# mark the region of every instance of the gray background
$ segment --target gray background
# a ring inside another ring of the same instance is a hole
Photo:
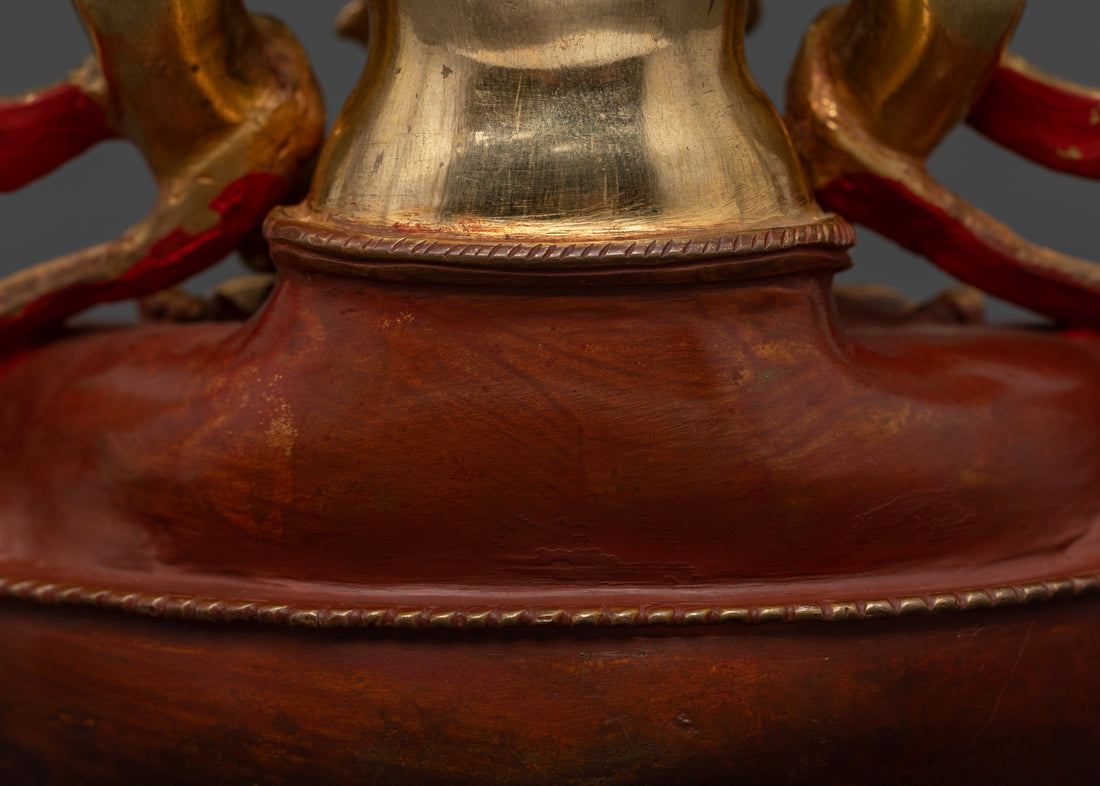
[[[151,206],[155,190],[138,154],[124,142],[100,145],[81,158],[15,194],[0,194],[0,272],[5,274],[38,261],[114,237],[143,215]],[[933,173],[950,187],[1030,239],[1085,258],[1098,259],[1093,242],[1100,219],[1100,184],[1052,173],[1009,154],[963,127],[950,136],[929,163]],[[0,26],[0,96],[57,81],[91,51],[75,15],[65,0],[6,3]],[[1012,47],[1044,69],[1066,78],[1090,84],[1100,84],[1100,4],[1089,0],[1032,0]],[[331,28],[341,0],[252,0],[252,9],[278,16],[291,25],[309,51],[326,93],[330,122],[355,81],[364,61],[360,47],[334,37]],[[782,109],[784,79],[804,29],[831,0],[765,0],[764,19],[747,44],[749,62],[762,86]],[[843,275],[843,280],[885,282],[923,300],[952,282],[944,273],[862,228],[853,269]],[[190,285],[198,292],[240,269],[231,259]],[[989,314],[996,319],[1018,319],[1022,313],[1006,305],[990,301]],[[116,306],[98,312],[115,316],[131,314],[130,306]]]

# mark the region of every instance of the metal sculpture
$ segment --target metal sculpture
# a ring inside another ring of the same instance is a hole
[[[148,217],[114,241],[28,268],[0,283],[0,332],[10,344],[23,335],[60,321],[96,303],[142,296],[176,283],[220,260],[257,229],[264,217],[307,172],[323,135],[323,108],[305,55],[288,31],[272,20],[249,16],[240,0],[180,0],[137,4],[112,0],[80,0],[76,5],[91,34],[97,55],[63,84],[0,103],[0,128],[5,142],[0,161],[0,188],[15,189],[105,138],[124,135],[142,151],[158,185],[158,202]]]
[[[1034,75],[1002,52],[1023,3],[850,3],[811,29],[791,83],[790,117],[784,123],[752,80],[742,54],[745,0],[570,0],[563,2],[373,0],[348,6],[340,30],[369,44],[364,74],[323,148],[306,199],[267,211],[307,168],[320,129],[319,101],[297,51],[281,31],[232,2],[80,3],[96,37],[104,89],[89,66],[70,85],[3,106],[0,121],[31,159],[0,153],[2,182],[15,186],[111,132],[136,138],[157,172],[193,174],[166,178],[148,243],[118,245],[0,282],[5,354],[0,362],[0,607],[0,772],[7,781],[628,783],[963,778],[1000,783],[1079,778],[1093,766],[1100,553],[1100,354],[1091,266],[1035,250],[946,193],[923,172],[922,157],[964,116],[1026,154],[1089,167],[1095,140],[1078,116],[1093,94]],[[62,318],[86,304],[166,286],[245,239],[263,214],[278,281],[247,320],[74,330]],[[877,226],[979,284],[1064,321],[1038,330],[983,326],[968,296],[949,296],[918,312],[869,292],[833,296],[831,281],[855,236],[845,216]],[[1051,102],[1053,126],[999,121],[1014,106]],[[227,188],[249,209],[215,215]],[[197,52],[242,68],[194,68]],[[150,93],[180,119],[165,124]]]

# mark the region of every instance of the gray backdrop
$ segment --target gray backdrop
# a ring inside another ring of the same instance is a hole
[[[136,151],[122,143],[106,143],[19,193],[0,195],[0,272],[5,274],[32,263],[116,236],[151,207],[154,187]],[[942,181],[1030,239],[1085,258],[1100,259],[1091,241],[1100,219],[1100,184],[1048,172],[1001,150],[964,127],[953,134],[930,161],[931,170]],[[90,49],[73,12],[65,0],[6,3],[0,26],[0,96],[56,81],[84,58]],[[1100,26],[1100,4],[1089,0],[1033,0],[1012,47],[1043,68],[1064,77],[1091,84],[1100,84],[1100,48],[1095,39]],[[364,59],[359,46],[335,38],[330,30],[341,0],[251,0],[250,7],[288,21],[308,49],[326,93],[331,121],[356,79]],[[782,109],[784,79],[804,29],[831,0],[765,0],[765,16],[747,45],[749,61],[762,86]],[[843,276],[844,280],[886,282],[918,298],[927,298],[950,283],[950,279],[925,262],[861,228],[854,269]],[[200,291],[239,268],[232,259],[191,285]],[[1018,318],[1021,313],[1003,304],[990,302],[990,314],[996,318]],[[130,314],[130,307],[116,307],[99,313]]]

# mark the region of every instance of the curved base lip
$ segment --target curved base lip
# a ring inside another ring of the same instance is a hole
[[[312,217],[302,218],[287,209],[279,209],[267,220],[266,235],[279,262],[345,275],[392,281],[426,281],[461,284],[562,285],[626,285],[646,283],[684,283],[761,278],[815,269],[843,270],[851,265],[846,251],[855,241],[854,229],[843,219],[832,215],[812,224],[718,234],[654,236],[595,241],[548,238],[544,240],[450,235],[426,232],[402,234]]]
[[[469,629],[689,626],[735,624],[838,622],[900,617],[1013,606],[1089,594],[1100,590],[1098,566],[1069,565],[1025,578],[999,571],[959,568],[844,577],[710,584],[654,586],[578,585],[472,586],[468,584],[368,586],[278,579],[247,579],[171,571],[156,574],[106,571],[77,576],[50,576],[12,563],[0,564],[0,597],[49,606],[81,606],[162,619],[210,622],[255,622],[295,627],[340,628]]]

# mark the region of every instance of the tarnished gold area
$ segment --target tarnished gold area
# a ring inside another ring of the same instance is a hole
[[[788,125],[815,189],[824,202],[849,218],[873,227],[980,289],[1059,320],[1079,324],[1093,324],[1100,290],[1100,266],[1029,242],[944,187],[929,174],[924,160],[951,129],[967,118],[1005,62],[1040,85],[1057,86],[1075,98],[1088,98],[1088,90],[1035,75],[1005,50],[1027,0],[853,0],[845,6],[828,10],[807,33],[788,86]],[[998,117],[1010,125],[1012,117]]]
[[[103,107],[111,128],[140,148],[158,185],[157,203],[150,214],[118,239],[28,268],[0,282],[0,322],[15,322],[34,310],[46,313],[44,320],[62,318],[91,304],[79,293],[128,276],[132,279],[102,299],[139,295],[186,277],[223,256],[258,223],[280,193],[284,193],[307,173],[324,134],[323,106],[305,54],[286,27],[273,20],[250,15],[240,0],[73,0],[94,42],[95,57],[69,80]],[[224,197],[237,213],[229,219],[211,206]],[[263,190],[250,187],[248,177],[263,177]],[[250,209],[258,216],[243,220],[238,214]]]
[[[176,168],[195,150],[220,137],[255,112],[258,95],[268,87],[270,68],[264,58],[256,56],[262,40],[260,31],[241,3],[218,0],[185,0],[127,3],[94,0],[73,0],[88,27],[102,72],[111,88],[108,103],[118,127],[140,147],[156,175],[161,176]]]
[[[834,12],[828,42],[836,74],[853,96],[863,126],[880,141],[901,152],[924,158],[965,116],[996,67],[1022,13],[1027,0],[852,0],[843,12]]]
[[[352,5],[343,16],[342,30],[359,38],[369,30],[370,54],[363,77],[343,111],[324,152],[308,203],[288,213],[295,218],[365,236],[388,237],[452,236],[479,242],[521,243],[710,236],[817,224],[827,217],[813,199],[781,121],[748,72],[743,50],[746,3],[703,0],[565,0],[556,3],[495,0],[370,0],[368,23],[362,4]]]

